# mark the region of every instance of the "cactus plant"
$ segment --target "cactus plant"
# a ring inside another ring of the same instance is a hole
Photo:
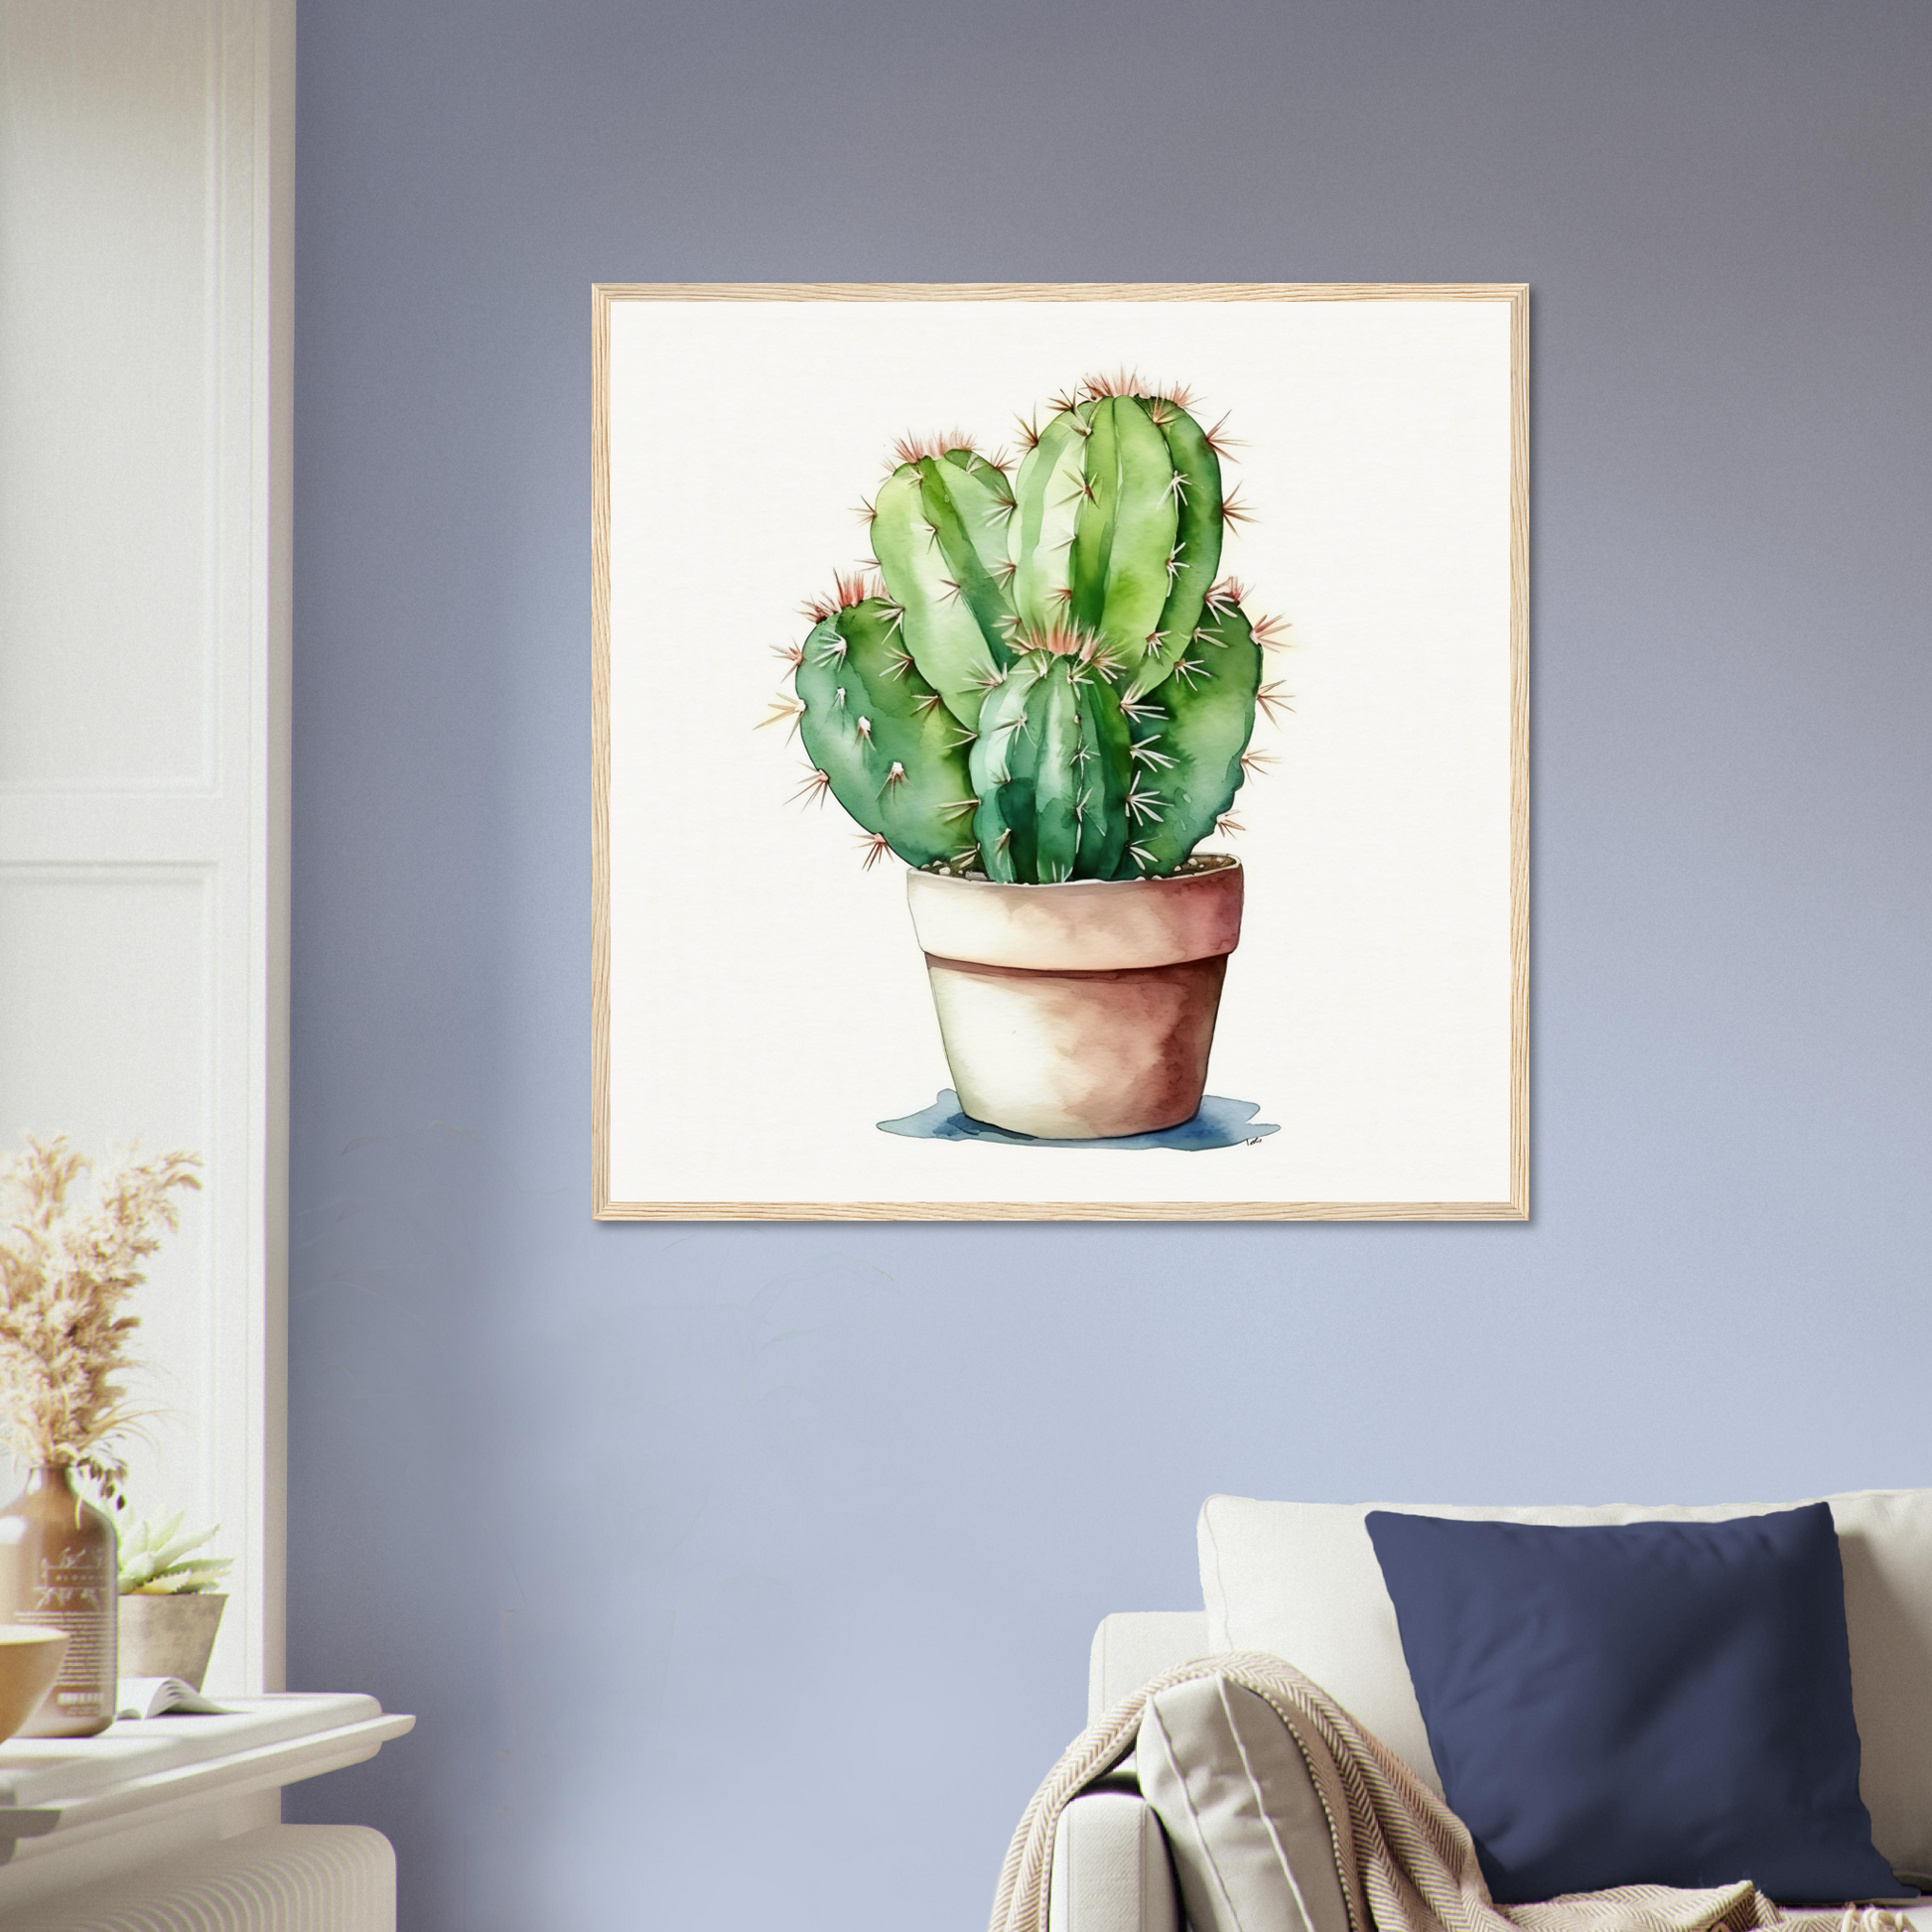
[[[910,865],[1024,884],[1164,877],[1177,871],[1225,815],[1248,770],[1256,709],[1278,698],[1260,674],[1273,626],[1249,619],[1238,583],[1217,580],[1224,528],[1246,514],[1222,488],[1223,438],[1190,415],[1184,391],[1151,388],[1129,375],[1089,381],[1055,401],[1043,426],[1024,425],[1026,451],[1016,470],[980,454],[963,435],[898,444],[896,464],[867,508],[878,576],[838,577],[833,595],[806,606],[812,630],[788,651],[794,691],[772,714],[793,719],[812,762],[806,794],[834,796],[867,833],[868,863],[891,850]]]

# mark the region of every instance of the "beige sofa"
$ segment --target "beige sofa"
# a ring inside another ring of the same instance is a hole
[[[1559,1524],[1612,1523],[1662,1519],[1723,1520],[1791,1504],[1556,1506],[1532,1509],[1404,1504],[1309,1505],[1217,1496],[1203,1506],[1198,1529],[1205,1607],[1200,1611],[1116,1613],[1103,1619],[1092,1642],[1088,1694],[1089,1721],[1173,1665],[1218,1652],[1251,1648],[1285,1656],[1317,1681],[1436,1789],[1441,1787],[1401,1651],[1394,1614],[1362,1521],[1369,1509]],[[1872,1819],[1874,1843],[1897,1871],[1932,1886],[1932,1490],[1880,1490],[1830,1496],[1844,1563],[1855,1703],[1862,1741],[1862,1791]],[[1130,1759],[1067,1806],[1055,1840],[1050,1888],[1049,1932],[1183,1932],[1170,1851]],[[1349,1932],[1332,1881],[1323,1879],[1326,1843],[1311,1786],[1307,1884],[1293,1847],[1288,1848],[1301,1895],[1286,1932]],[[1910,1910],[1916,1925],[1932,1932],[1932,1902]]]

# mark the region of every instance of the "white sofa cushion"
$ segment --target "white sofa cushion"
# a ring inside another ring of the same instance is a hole
[[[1172,1849],[1190,1932],[1349,1932],[1349,1915],[1334,1864],[1335,1853],[1326,1811],[1296,1740],[1275,1710],[1257,1693],[1212,1676],[1173,1686],[1150,1699],[1141,1722],[1136,1753],[1140,1782]]]
[[[1787,1503],[1511,1508],[1411,1504],[1299,1504],[1214,1496],[1202,1508],[1197,1533],[1211,1650],[1263,1650],[1284,1657],[1312,1678],[1440,1793],[1442,1788],[1403,1655],[1396,1617],[1364,1524],[1370,1508],[1444,1517],[1562,1525],[1668,1520],[1718,1521],[1792,1506]],[[1873,1844],[1896,1870],[1932,1873],[1932,1490],[1885,1490],[1829,1497],[1843,1556],[1855,1709],[1862,1744],[1861,1793],[1871,1816]]]

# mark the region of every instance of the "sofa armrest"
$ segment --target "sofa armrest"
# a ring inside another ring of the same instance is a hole
[[[1173,1875],[1165,1839],[1158,1819],[1139,1793],[1110,1789],[1086,1791],[1068,1802],[1058,1819],[1050,1873],[1048,1932],[1180,1932]]]

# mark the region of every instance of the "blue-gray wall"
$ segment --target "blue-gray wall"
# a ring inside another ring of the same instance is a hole
[[[1776,1498],[1855,1485],[1928,1482],[1928,850],[1932,13],[1918,0],[1246,0],[1227,4],[887,0],[301,0],[290,1682],[372,1691],[422,1724],[376,1762],[291,1793],[290,1817],[375,1822],[402,1852],[405,1932],[582,1932],[609,1927],[973,1932],[1024,1798],[1081,1717],[1086,1636],[1106,1609],[1196,1603],[1191,1519],[1204,1493],[1430,1499]],[[1531,1226],[594,1226],[589,1217],[589,296],[596,279],[1526,279],[1535,291],[1535,1221]]]

